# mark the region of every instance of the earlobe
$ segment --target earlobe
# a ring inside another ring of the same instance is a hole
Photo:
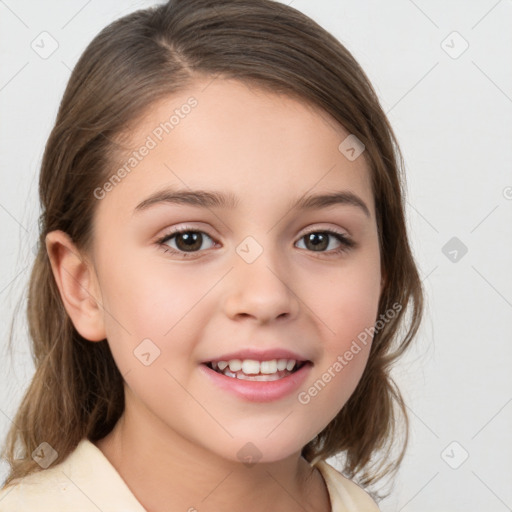
[[[103,310],[100,303],[100,292],[93,266],[78,250],[67,233],[57,230],[47,234],[45,242],[53,273],[64,306],[75,328],[83,338],[92,341],[100,341],[106,338]]]

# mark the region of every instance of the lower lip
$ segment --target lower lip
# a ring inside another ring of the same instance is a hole
[[[201,370],[217,386],[246,400],[256,402],[268,402],[278,400],[290,394],[299,388],[309,374],[312,365],[309,361],[296,371],[278,380],[272,381],[248,381],[226,376],[210,368],[205,364],[200,365]]]

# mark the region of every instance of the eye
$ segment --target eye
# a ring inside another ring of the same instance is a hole
[[[321,231],[312,231],[302,236],[297,243],[298,245],[304,239],[303,247],[296,245],[300,248],[304,248],[316,252],[328,252],[333,254],[337,254],[346,251],[355,246],[355,242],[347,237],[345,234],[330,230],[323,230]]]
[[[212,238],[203,231],[187,228],[186,227],[182,229],[174,231],[157,240],[157,244],[166,252],[178,254],[184,257],[188,257],[188,253],[193,253],[213,247],[215,243]],[[207,247],[203,247],[206,241]]]
[[[155,242],[167,253],[172,253],[184,257],[188,257],[203,250],[214,247],[216,243],[210,236],[203,231],[187,227],[174,230],[160,238]],[[295,246],[314,252],[328,253],[330,255],[335,255],[347,251],[357,244],[344,234],[331,230],[319,230],[312,231],[302,236]],[[302,241],[302,248],[300,245]]]

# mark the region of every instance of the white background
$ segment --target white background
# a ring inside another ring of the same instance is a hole
[[[428,296],[424,324],[413,348],[394,373],[407,399],[411,420],[411,443],[390,498],[381,503],[382,512],[403,511],[501,512],[512,509],[512,244],[512,4],[510,0],[437,1],[415,0],[370,1],[344,0],[294,0],[291,5],[312,17],[344,43],[368,74],[396,132],[405,157],[407,174],[407,214],[413,248]],[[21,395],[33,373],[23,308],[19,312],[14,361],[7,354],[7,336],[16,303],[24,295],[37,238],[37,178],[41,157],[70,71],[87,44],[109,22],[136,9],[155,4],[151,1],[103,0],[48,0],[41,2],[22,0],[0,0],[0,224],[1,228],[0,263],[1,366],[0,435],[4,437]],[[60,46],[48,59],[42,59],[30,46],[43,30],[49,32]],[[467,247],[467,253],[454,262],[443,253],[443,247],[454,236]],[[0,468],[0,478],[6,477],[5,462]],[[467,50],[454,59],[467,41]]]

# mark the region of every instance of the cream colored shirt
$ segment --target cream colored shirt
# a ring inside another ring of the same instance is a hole
[[[5,488],[0,491],[0,512],[146,512],[143,507],[130,490],[122,478],[100,449],[87,439],[83,439],[72,453],[62,462],[21,479],[11,486]],[[377,506],[367,493],[324,461],[320,461],[315,464],[324,478],[329,494],[333,512],[379,512]]]

